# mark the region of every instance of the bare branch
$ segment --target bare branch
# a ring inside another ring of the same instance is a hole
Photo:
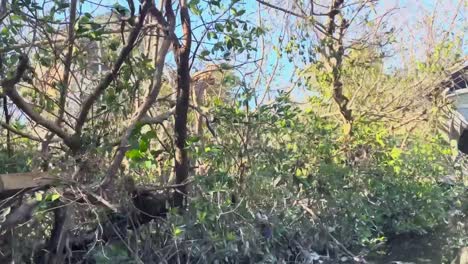
[[[140,123],[145,124],[159,124],[163,122],[173,115],[174,115],[175,111],[175,108],[172,108],[172,109],[162,114],[158,115],[154,117],[150,117],[148,116],[141,118]]]
[[[280,11],[303,19],[307,19],[307,16],[301,15],[303,14],[296,13],[292,11],[286,9],[269,3],[262,0],[256,0],[257,2],[261,4],[269,7]]]

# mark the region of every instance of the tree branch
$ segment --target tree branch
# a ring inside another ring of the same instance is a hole
[[[68,48],[64,64],[64,70],[63,77],[61,81],[59,102],[58,103],[59,111],[57,119],[57,124],[61,125],[63,118],[65,112],[65,108],[68,90],[70,75],[72,60],[73,56],[74,42],[75,34],[74,29],[76,17],[77,0],[71,0],[70,11],[70,18],[68,30]]]
[[[114,157],[114,159],[108,169],[104,178],[99,187],[106,188],[113,180],[123,159],[128,148],[130,136],[136,126],[155,102],[159,94],[162,84],[162,80],[163,72],[166,56],[173,41],[171,34],[173,34],[175,25],[175,18],[171,12],[172,10],[171,1],[167,0],[166,3],[166,14],[168,18],[168,23],[169,27],[167,36],[161,44],[155,64],[156,69],[153,76],[153,86],[149,91],[145,101],[134,113],[129,125],[125,131],[121,139],[120,144]]]
[[[174,132],[175,132],[175,183],[178,184],[185,182],[188,177],[189,169],[189,164],[188,155],[186,147],[187,129],[187,119],[190,94],[190,53],[192,38],[192,33],[190,17],[186,0],[179,0],[180,10],[180,17],[182,25],[183,38],[182,45],[176,45],[176,52],[177,76],[176,102]],[[175,190],[174,200],[175,206],[182,207],[186,192],[185,186],[181,186]]]
[[[148,116],[141,118],[140,123],[145,124],[159,124],[166,120],[173,115],[174,115],[175,111],[175,108],[173,108],[166,112],[161,114],[154,117],[148,117]]]
[[[33,108],[29,103],[25,101],[15,88],[15,86],[21,79],[26,70],[29,66],[28,63],[28,59],[26,55],[22,54],[19,59],[19,63],[15,74],[12,78],[4,80],[1,83],[5,93],[12,101],[15,105],[19,108],[34,121],[38,124],[44,127],[58,136],[63,139],[65,144],[71,148],[74,146],[71,136],[64,131],[55,123],[45,118],[33,109]]]
[[[132,50],[145,21],[145,18],[152,5],[152,0],[146,0],[143,5],[138,22],[130,34],[127,41],[127,45],[122,49],[117,60],[114,65],[112,69],[101,81],[96,88],[85,100],[82,105],[75,127],[75,134],[79,136],[86,121],[87,116],[92,106],[95,102],[104,92],[110,84],[116,77],[120,69],[124,62],[130,54]]]
[[[17,135],[22,137],[27,138],[34,141],[43,142],[44,140],[45,139],[28,134],[13,127],[2,121],[0,121],[0,126],[9,131]],[[60,140],[56,139],[54,140],[51,141],[53,142],[57,142]]]
[[[286,9],[269,3],[261,0],[255,0],[259,3],[274,9],[284,12],[284,13],[292,15],[303,19],[307,19],[307,16],[301,15],[303,14],[296,13],[292,11]]]

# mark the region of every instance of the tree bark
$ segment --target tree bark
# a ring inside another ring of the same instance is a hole
[[[0,98],[4,97],[3,98],[3,109],[5,117],[5,124],[6,126],[10,126],[10,116],[8,106],[8,100],[7,96],[1,96],[0,94]],[[6,140],[7,152],[7,156],[10,157],[12,156],[11,137],[10,129],[9,131],[7,128],[6,133]],[[0,75],[3,79],[3,64],[2,55],[0,55]]]
[[[48,263],[55,264],[64,263],[65,257],[63,252],[65,247],[65,243],[67,234],[67,223],[69,218],[67,215],[67,207],[60,203],[54,211],[54,225],[52,230],[51,235],[46,248],[47,251],[43,258],[41,262],[45,264]]]
[[[353,119],[351,110],[348,106],[349,100],[343,93],[343,84],[341,80],[342,64],[344,53],[345,52],[343,42],[344,34],[349,25],[346,19],[343,18],[342,11],[344,0],[334,0],[330,8],[328,15],[328,23],[326,29],[326,34],[324,39],[326,44],[326,49],[322,51],[326,65],[330,74],[333,97],[334,100],[337,105],[345,123],[344,132],[347,136],[352,134],[352,123]],[[337,18],[341,18],[340,23],[337,23]]]
[[[107,171],[104,179],[100,185],[101,188],[106,188],[113,180],[125,156],[125,152],[127,151],[129,139],[138,122],[143,118],[154,103],[155,103],[161,89],[162,83],[162,78],[165,61],[167,55],[171,44],[173,40],[173,33],[175,25],[175,20],[172,14],[172,10],[168,10],[168,6],[166,6],[167,20],[165,22],[161,12],[153,6],[149,8],[149,10],[153,16],[162,25],[167,25],[167,33],[159,48],[158,54],[155,63],[155,67],[156,69],[153,75],[152,86],[149,90],[145,100],[141,106],[134,112],[129,125],[122,136],[117,152],[110,166]],[[168,115],[172,115],[172,113],[168,113]],[[163,115],[160,119],[164,119]],[[151,120],[155,122],[159,120]]]
[[[187,117],[189,105],[190,89],[190,65],[191,33],[191,27],[189,13],[186,0],[180,0],[180,13],[183,31],[183,42],[181,46],[176,46],[177,78],[176,106],[175,113],[175,123],[174,127],[175,135],[175,177],[176,184],[181,184],[187,181],[189,169],[188,154],[186,148],[185,149],[187,134]],[[174,205],[180,207],[184,206],[184,200],[186,193],[186,185],[180,185],[176,190],[174,198]]]

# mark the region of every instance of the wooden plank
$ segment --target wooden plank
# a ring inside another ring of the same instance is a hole
[[[52,183],[54,181],[49,176],[47,172],[29,172],[27,173],[20,173],[0,174],[0,192],[12,190],[18,190],[27,188],[31,188],[41,186]]]

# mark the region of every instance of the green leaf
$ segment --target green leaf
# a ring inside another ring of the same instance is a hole
[[[114,11],[123,16],[126,16],[130,14],[130,12],[126,7],[121,5],[117,3],[116,2],[113,6]]]
[[[200,223],[204,223],[206,219],[207,213],[206,211],[197,211],[197,221]]]
[[[65,9],[69,7],[70,5],[70,3],[66,1],[58,1],[56,2],[57,8],[57,10]]]
[[[40,202],[41,201],[43,200],[43,196],[41,192],[36,192],[35,195],[35,199]]]
[[[217,32],[209,31],[207,34],[207,36],[208,40],[215,39],[219,38],[218,37],[216,33]]]
[[[188,144],[195,143],[200,141],[200,137],[198,136],[190,136],[187,140],[187,142]]]
[[[126,155],[127,158],[132,159],[136,159],[141,158],[142,155],[141,154],[139,149],[133,149],[128,151],[127,151],[125,155]]]
[[[195,6],[199,4],[200,2],[200,0],[192,0],[189,2],[189,6]]]
[[[201,15],[202,11],[200,10],[198,6],[199,2],[199,0],[192,0],[191,2],[190,0],[189,6],[188,4],[190,10],[196,15],[198,16]]]
[[[146,132],[144,135],[145,138],[148,139],[152,139],[157,137],[157,133],[153,130]]]
[[[148,150],[148,146],[149,144],[148,140],[143,139],[139,141],[139,151],[142,152],[142,153],[147,151]]]
[[[400,155],[401,157],[402,152],[403,151],[399,148],[394,147],[394,149],[393,147],[390,153],[391,158],[395,160],[399,159]]]
[[[152,161],[148,160],[144,163],[145,168],[150,169],[151,169],[152,165],[153,165]]]
[[[219,32],[223,32],[224,30],[224,25],[220,23],[216,23],[215,25],[215,29]]]
[[[235,15],[239,16],[243,16],[241,15],[245,14],[246,10],[242,10],[238,11],[239,12]]]
[[[228,241],[232,241],[236,240],[236,236],[234,232],[228,232],[226,236],[226,238]]]
[[[181,235],[183,233],[183,229],[182,229],[178,227],[174,227],[173,230],[173,236],[177,237]]]
[[[60,194],[56,193],[55,193],[51,195],[51,201],[54,201],[60,198]]]
[[[204,58],[205,57],[209,55],[210,53],[210,51],[206,50],[204,50],[200,52],[200,57]]]
[[[49,194],[47,195],[45,200],[49,201],[53,201],[57,200],[62,196],[58,193],[51,193],[53,194]]]

